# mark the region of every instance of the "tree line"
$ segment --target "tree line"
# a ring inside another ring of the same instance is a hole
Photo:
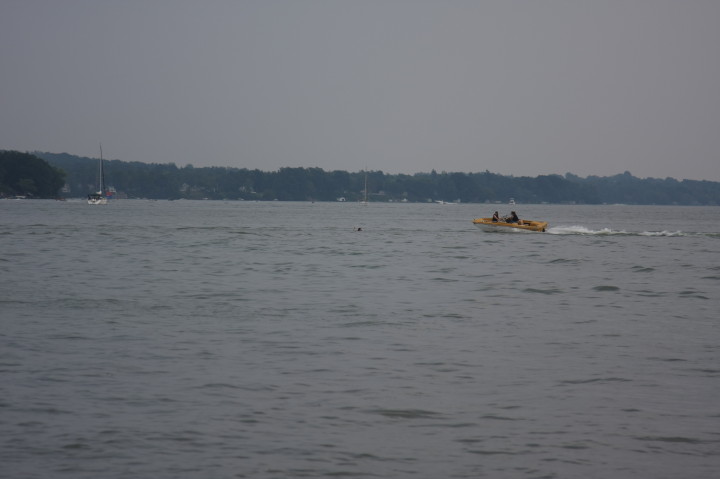
[[[270,172],[246,168],[177,166],[173,163],[163,164],[111,160],[105,162],[105,180],[118,197],[158,199],[205,199],[307,201],[358,201],[364,198],[366,181],[369,201],[406,201],[410,202],[455,201],[474,203],[497,202],[505,203],[512,197],[519,203],[638,204],[720,205],[720,182],[689,180],[638,178],[628,172],[608,177],[591,176],[584,178],[571,174],[530,177],[504,176],[487,171],[478,173],[436,172],[410,174],[387,174],[381,171],[326,171],[320,168],[289,167]],[[65,154],[34,152],[35,156],[47,161],[56,170],[61,169],[66,175],[62,196],[83,197],[96,188],[98,160]]]
[[[65,183],[66,174],[62,169],[52,166],[45,161],[34,155],[13,151],[6,151],[0,150],[0,197],[52,198],[57,196],[59,191]]]

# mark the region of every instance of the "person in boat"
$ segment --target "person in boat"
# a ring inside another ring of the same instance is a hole
[[[498,211],[495,211],[492,218],[492,222],[499,222],[500,220]]]
[[[511,211],[510,215],[507,217],[506,222],[509,223],[515,223],[522,224],[522,222],[517,215],[515,211]]]

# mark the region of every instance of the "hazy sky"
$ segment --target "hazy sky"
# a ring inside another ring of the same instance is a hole
[[[720,182],[720,0],[524,0],[255,0],[0,0],[0,149],[35,150],[97,157],[100,141],[106,158],[133,161],[256,168],[268,171],[289,165],[355,171],[367,168],[391,173],[488,171],[519,176],[546,174],[611,175],[628,171],[640,177],[707,179]]]

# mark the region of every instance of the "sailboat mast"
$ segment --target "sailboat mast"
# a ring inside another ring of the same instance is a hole
[[[100,156],[99,187],[99,193],[104,196],[104,179],[103,160],[102,147],[100,143]]]
[[[367,179],[367,171],[365,171],[365,176],[364,195],[364,200],[366,204],[368,200]]]

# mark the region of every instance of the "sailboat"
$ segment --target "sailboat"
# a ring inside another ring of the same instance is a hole
[[[364,186],[364,199],[359,203],[366,206],[368,203],[368,198],[367,179],[367,171],[365,171]]]
[[[97,192],[89,194],[87,200],[88,204],[93,205],[102,205],[107,204],[107,198],[105,195],[105,191],[104,176],[103,167],[102,148],[100,144],[100,156],[99,167],[98,182],[99,188]]]

